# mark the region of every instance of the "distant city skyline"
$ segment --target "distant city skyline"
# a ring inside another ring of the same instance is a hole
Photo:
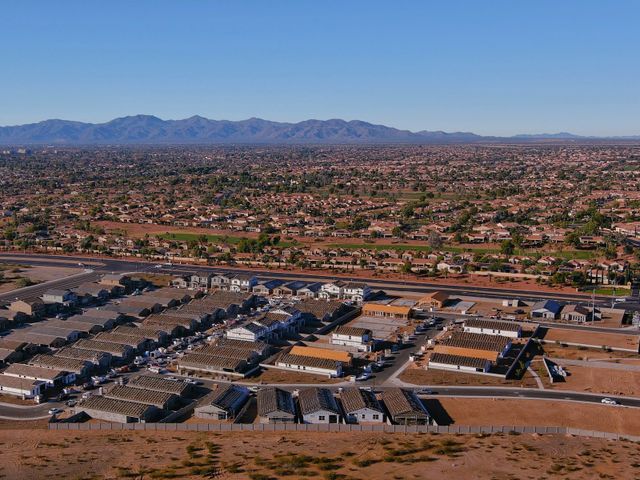
[[[589,136],[640,135],[640,66],[636,60],[640,34],[635,21],[640,17],[640,3],[631,0],[514,2],[510,1],[393,2],[363,1],[338,2],[254,1],[183,2],[151,1],[92,3],[73,1],[58,3],[33,0],[2,5],[6,21],[0,31],[3,73],[0,77],[0,126],[28,124],[54,118],[97,123],[128,115],[149,114],[165,119],[181,119],[196,115],[219,120],[241,120],[253,117],[293,123],[309,119],[359,120],[414,131],[437,130],[501,136],[564,132]]]

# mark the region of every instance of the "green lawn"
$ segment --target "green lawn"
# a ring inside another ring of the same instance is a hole
[[[168,232],[163,234],[158,235],[159,237],[167,240],[186,241],[198,241],[201,236],[201,234],[179,232]],[[237,244],[243,237],[232,236],[228,236],[211,234],[206,234],[207,241],[211,243],[222,243]]]
[[[631,293],[630,289],[625,287],[620,286],[615,288],[611,287],[604,287],[596,289],[595,292],[596,295],[606,295],[620,297],[629,296]],[[590,292],[589,290],[585,290],[586,292]]]
[[[180,241],[199,241],[201,234],[178,232],[168,232],[163,234],[158,235],[161,239]],[[234,245],[238,244],[243,238],[248,238],[250,237],[245,237],[226,235],[208,234],[206,235],[208,243],[221,244],[225,244],[223,243]],[[290,247],[296,244],[296,242],[282,241],[282,239],[277,245],[285,248]]]

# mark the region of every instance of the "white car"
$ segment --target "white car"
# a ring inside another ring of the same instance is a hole
[[[48,410],[48,414],[50,415],[54,415],[62,412],[62,410],[58,408],[52,408]]]
[[[613,399],[606,397],[601,400],[601,403],[609,405],[619,405],[619,402]]]

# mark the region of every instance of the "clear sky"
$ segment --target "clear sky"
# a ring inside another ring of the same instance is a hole
[[[580,134],[615,135],[640,134],[640,0],[443,0],[437,1],[365,0],[178,0],[40,1],[2,1],[0,33],[0,126],[58,118],[96,122],[141,113],[176,119],[198,114],[209,118],[237,120],[252,117],[281,121],[339,118],[364,120],[412,130],[470,131],[497,135],[566,131]]]

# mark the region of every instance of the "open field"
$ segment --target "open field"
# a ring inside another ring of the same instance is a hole
[[[275,383],[290,384],[297,383],[301,384],[310,383],[338,383],[344,381],[344,379],[338,378],[329,378],[323,375],[319,375],[274,369],[267,369],[261,371],[259,375],[253,376],[242,380],[242,381],[260,383]]]
[[[35,284],[53,280],[83,272],[81,268],[56,267],[46,266],[30,266],[0,263],[0,273],[2,273],[2,282],[0,282],[0,293],[7,292],[26,286],[30,284]]]
[[[634,478],[640,470],[640,446],[630,442],[619,442],[554,435],[415,435],[298,433],[290,432],[286,434],[242,432],[224,435],[184,432],[65,432],[18,430],[2,430],[0,436],[3,451],[2,478],[28,480],[41,478],[98,479],[134,478],[140,480],[173,478],[196,479],[217,477],[232,480],[251,480],[316,478],[320,479],[369,480],[441,478],[471,479],[608,478]]]
[[[614,395],[619,395],[640,396],[640,371],[631,371],[616,369],[597,368],[593,367],[577,365],[562,365],[569,375],[566,377],[566,381],[553,383],[550,388],[554,389],[591,392]]]
[[[599,360],[614,361],[632,359],[638,359],[638,354],[630,352],[614,351],[606,351],[601,348],[576,347],[572,346],[565,346],[547,342],[542,346],[544,354],[552,358],[579,360]]]
[[[451,372],[442,370],[427,370],[423,368],[416,367],[412,365],[403,372],[398,378],[402,381],[416,385],[466,385],[489,386],[505,386],[531,388],[538,388],[535,379],[527,371],[521,380],[507,380],[500,378],[485,375],[455,372]]]
[[[549,328],[544,338],[544,342],[556,342],[589,346],[598,347],[606,346],[612,348],[629,349],[638,352],[639,343],[640,337],[636,334],[620,334],[588,331],[584,331],[573,329]]]
[[[448,414],[456,424],[481,426],[498,423],[505,425],[554,425],[635,435],[640,431],[640,416],[637,409],[625,407],[604,405],[597,405],[573,402],[556,402],[544,400],[465,398],[453,398],[443,397],[438,399]]]

